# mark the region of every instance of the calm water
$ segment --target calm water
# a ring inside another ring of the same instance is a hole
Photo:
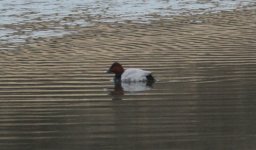
[[[255,64],[242,63],[238,66],[228,62],[222,63],[220,68],[218,64],[206,65],[203,60],[191,65],[184,63],[178,65],[166,60],[160,68],[153,62],[147,62],[151,67],[143,66],[155,72],[157,78],[160,79],[151,90],[140,92],[125,92],[119,87],[114,87],[109,77],[102,73],[106,63],[92,66],[83,62],[67,62],[63,63],[43,62],[25,62],[20,64],[24,69],[22,73],[15,72],[16,66],[7,64],[12,73],[1,75],[0,116],[0,145],[3,150],[15,149],[19,150],[52,149],[130,149],[185,149],[189,150],[208,149],[256,149],[255,139],[256,131],[255,117],[256,113],[255,104]],[[40,72],[46,68],[57,72]],[[30,71],[35,67],[39,71]],[[128,62],[133,66],[137,63]]]

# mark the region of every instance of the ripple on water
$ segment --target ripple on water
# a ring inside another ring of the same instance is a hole
[[[200,16],[201,20],[211,20],[202,24],[193,24],[180,20],[176,22],[163,21],[153,23],[149,25],[139,24],[129,24],[116,27],[110,27],[102,26],[88,30],[82,31],[77,35],[46,41],[39,41],[23,46],[17,51],[0,51],[0,147],[4,150],[33,150],[47,149],[51,150],[96,149],[119,149],[126,150],[137,149],[141,150],[170,149],[194,150],[203,149],[255,149],[256,121],[255,97],[256,81],[256,50],[255,10],[251,11],[231,12],[207,16]],[[152,71],[154,76],[158,81],[150,87],[143,85],[115,85],[111,80],[114,76],[103,73],[115,61],[121,61],[125,68],[136,67]]]
[[[156,19],[156,16],[171,16],[189,14],[197,14],[209,12],[216,12],[226,10],[231,10],[246,6],[254,5],[256,3],[252,0],[245,1],[234,0],[220,1],[222,0],[210,1],[193,1],[189,0],[159,1],[155,0],[139,1],[130,0],[112,1],[114,0],[106,1],[101,0],[97,1],[89,0],[85,1],[81,0],[72,0],[74,1],[64,0],[61,1],[57,0],[31,0],[33,1],[15,0],[11,1],[7,0],[2,0],[0,3],[0,16],[1,20],[0,27],[4,25],[4,31],[0,31],[0,39],[8,43],[22,42],[29,38],[36,38],[39,36],[43,37],[48,36],[62,36],[71,33],[65,29],[65,26],[69,26],[69,28],[85,27],[93,25],[93,22],[120,22],[122,23],[126,20],[134,20],[135,22],[146,23]],[[13,33],[16,32],[22,32],[24,30],[16,27],[10,28],[6,25],[15,24],[18,26],[22,25],[22,28],[26,28],[26,24],[33,23],[39,23],[41,22],[54,22],[54,25],[45,25],[44,29],[37,31],[32,29],[18,37]],[[42,34],[46,28],[46,30],[52,30],[52,28],[62,28],[62,35],[58,31],[54,31],[49,34]],[[14,29],[14,32],[10,31]]]

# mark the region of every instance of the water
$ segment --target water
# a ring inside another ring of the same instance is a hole
[[[164,149],[186,149],[190,150],[207,149],[255,149],[255,130],[255,93],[256,85],[255,32],[254,28],[250,28],[256,20],[250,19],[243,19],[231,14],[214,23],[218,26],[180,23],[179,26],[169,25],[165,21],[165,27],[158,23],[149,25],[123,26],[111,32],[102,30],[96,41],[94,35],[87,31],[79,36],[69,37],[36,45],[25,46],[18,51],[5,51],[1,53],[0,100],[0,145],[2,150],[10,150],[61,149],[65,150],[76,149]],[[125,67],[138,67],[152,71],[157,81],[152,88],[136,91],[132,91],[121,86],[114,86],[111,75],[104,73],[113,61],[121,61]],[[228,17],[232,21],[224,24]],[[242,26],[243,22],[249,26]]]
[[[256,73],[256,50],[255,10],[237,13],[231,12],[213,15],[197,16],[174,20],[165,20],[148,24],[113,24],[113,28],[104,24],[84,30],[79,30],[79,34],[44,41],[40,40],[20,46],[18,50],[0,50],[0,150],[37,150],[44,149],[51,150],[96,149],[149,150],[162,149],[197,150],[236,149],[240,150],[255,149],[256,125],[255,119],[256,113],[255,105]],[[119,61],[126,67],[137,67],[152,71],[157,82],[150,87],[143,84],[129,85],[125,84],[115,86],[112,81],[113,75],[104,73],[114,61]],[[198,19],[200,23],[189,22]],[[5,48],[2,44],[0,48]]]
[[[72,34],[77,28],[95,25],[98,22],[123,22],[126,20],[131,20],[143,23],[147,23],[158,18],[154,16],[168,16],[169,18],[172,16],[183,15],[198,14],[212,12],[217,12],[227,10],[231,10],[253,5],[255,4],[255,0],[249,0],[245,1],[239,0],[215,0],[209,1],[187,0],[140,0],[136,1],[132,0],[112,0],[108,1],[102,0],[94,1],[96,0],[85,0],[87,1],[79,0],[32,0],[0,0],[0,37],[1,43],[23,43],[34,38],[54,36],[62,36],[66,34]]]
[[[46,62],[36,61],[19,63],[19,67],[12,65],[8,65],[2,62],[1,65],[7,65],[10,73],[1,76],[1,119],[0,130],[1,134],[0,143],[1,147],[6,150],[11,149],[82,149],[168,149],[212,149],[231,148],[242,149],[250,147],[255,148],[255,107],[254,103],[255,93],[255,64],[243,63],[222,63],[221,67],[215,67],[219,63],[205,66],[203,61],[197,61],[193,68],[185,63],[177,65],[174,61],[165,61],[165,65],[159,68],[156,61],[151,62],[149,69],[153,71],[157,78],[161,80],[154,84],[153,89],[140,92],[125,92],[119,87],[115,87],[110,80],[112,78],[101,72],[108,63],[103,61],[94,65],[84,62]],[[136,66],[137,62],[132,63],[128,61],[124,63]],[[169,77],[173,81],[167,81]]]

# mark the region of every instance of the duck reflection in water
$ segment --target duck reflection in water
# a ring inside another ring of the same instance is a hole
[[[115,82],[114,81],[115,85],[113,89],[112,88],[109,94],[110,95],[112,96],[112,100],[122,100],[123,96],[126,94],[130,94],[139,93],[145,91],[151,90],[153,87],[154,82]]]

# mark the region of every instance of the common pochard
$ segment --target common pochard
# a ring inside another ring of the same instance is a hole
[[[151,83],[155,81],[154,77],[153,77],[151,72],[150,71],[146,71],[138,68],[132,68],[124,69],[122,65],[117,62],[114,62],[111,66],[107,72],[110,73],[114,73],[115,75],[115,82],[121,82],[119,81],[126,82],[151,82]]]

